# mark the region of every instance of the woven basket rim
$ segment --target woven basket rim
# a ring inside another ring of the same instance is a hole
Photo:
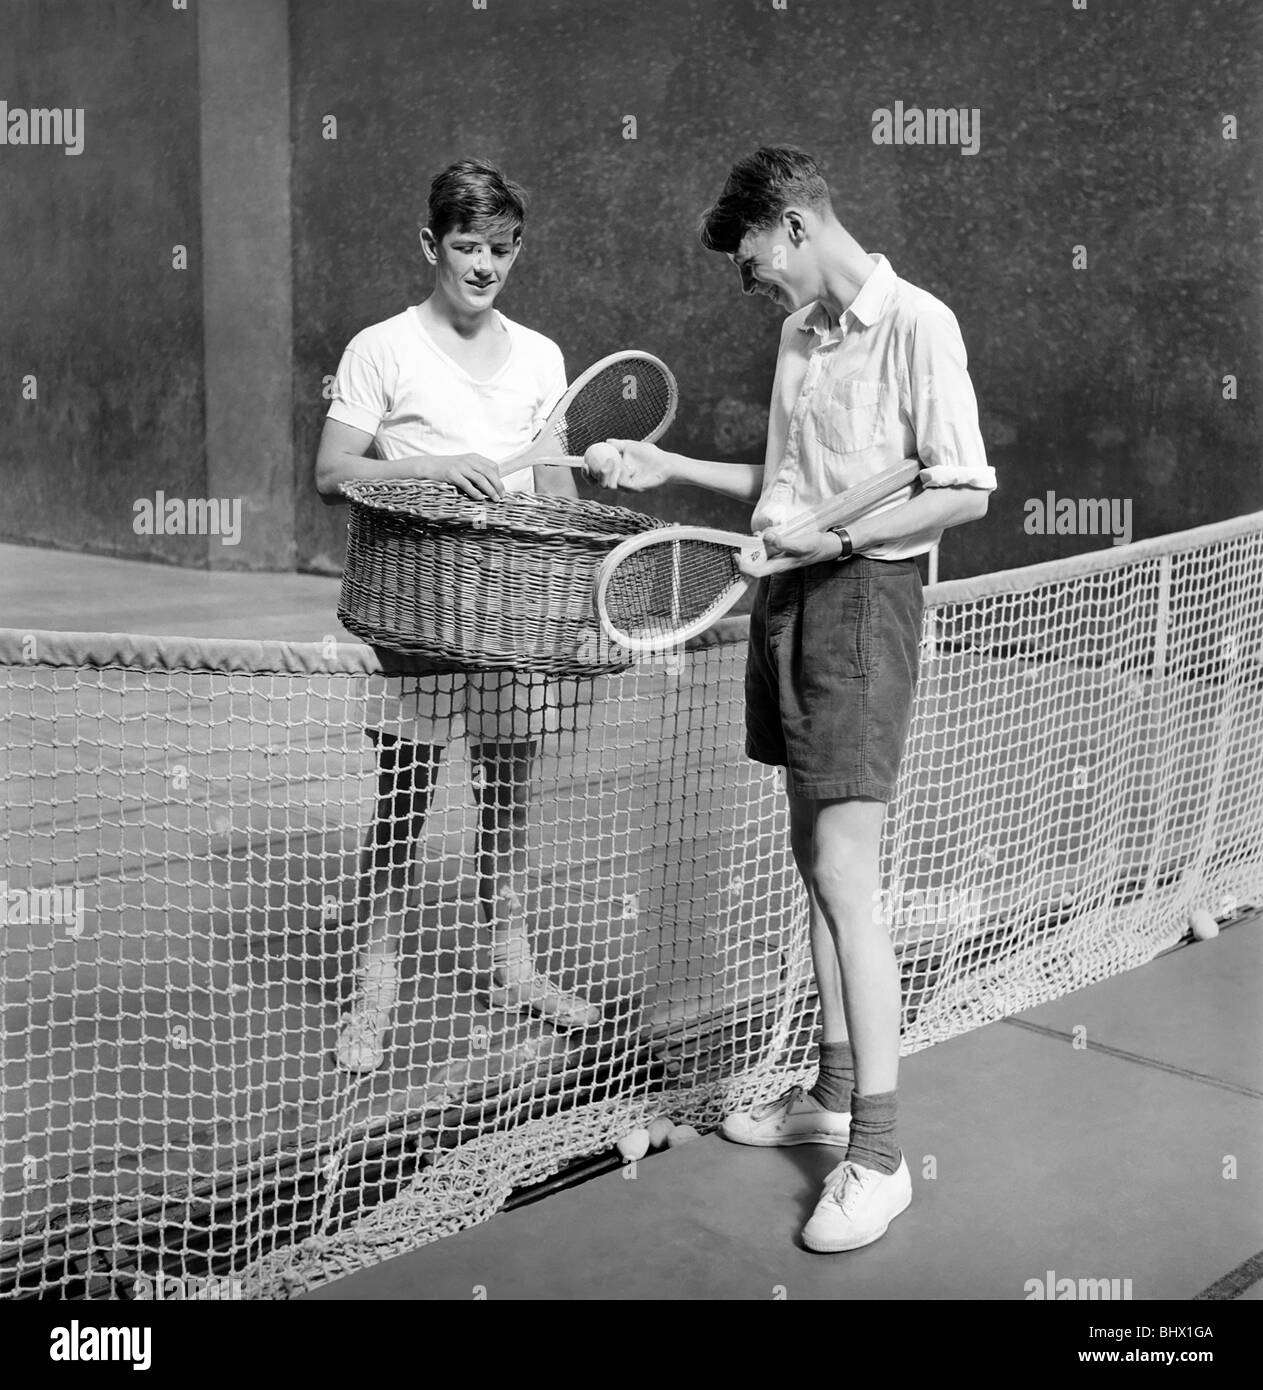
[[[627,508],[589,499],[575,499],[525,492],[508,494],[505,500],[544,513],[528,524],[495,517],[495,510],[503,502],[487,500],[485,516],[461,516],[439,517],[422,514],[405,504],[362,495],[365,490],[384,485],[415,488],[447,495],[454,501],[473,506],[479,506],[449,483],[426,480],[373,479],[343,482],[339,488],[353,508],[361,508],[367,513],[399,516],[422,528],[480,535],[489,533],[590,544],[595,541],[608,546],[613,536],[639,533],[668,525],[662,519]],[[558,512],[564,520],[567,513],[598,513],[615,522],[625,523],[616,530],[585,529],[578,525],[543,524],[549,511]]]

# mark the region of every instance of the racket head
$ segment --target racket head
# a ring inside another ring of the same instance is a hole
[[[654,443],[672,423],[678,404],[678,386],[669,368],[657,357],[637,349],[610,355],[591,366],[574,381],[554,409],[530,451],[536,455],[551,454],[581,458],[591,446],[611,438],[632,439]]]
[[[706,630],[735,604],[751,581],[738,567],[739,556],[760,550],[756,538],[706,528],[667,526],[624,541],[607,556],[596,576],[596,607],[603,631],[613,641],[634,652],[658,651],[671,648]]]

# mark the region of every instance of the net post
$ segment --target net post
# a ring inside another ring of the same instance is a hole
[[[920,646],[922,657],[930,659],[937,657],[938,616],[936,607],[927,605],[923,614],[923,628]],[[927,587],[933,587],[939,583],[939,543],[937,542],[931,547],[927,557]]]
[[[1153,680],[1158,681],[1164,679],[1169,628],[1172,572],[1172,556],[1167,554],[1160,557],[1158,583],[1158,603],[1156,616],[1153,670]]]

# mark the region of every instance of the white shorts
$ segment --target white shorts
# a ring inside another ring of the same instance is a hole
[[[471,743],[522,741],[557,731],[559,721],[560,682],[532,672],[498,671],[421,676],[387,676],[370,686],[366,726],[413,743],[444,746],[464,735]],[[565,682],[570,702],[575,699],[571,681]]]

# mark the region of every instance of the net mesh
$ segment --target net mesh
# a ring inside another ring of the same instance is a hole
[[[655,440],[671,421],[675,406],[675,393],[672,379],[660,363],[648,358],[632,357],[617,360],[600,369],[584,384],[568,407],[562,421],[553,427],[563,456],[583,456],[591,446],[611,438],[639,440]]]
[[[490,1217],[514,1189],[539,1181],[660,1114],[701,1127],[814,1075],[815,1017],[803,895],[790,866],[779,775],[742,757],[743,622],[731,619],[707,639],[594,680],[385,676],[369,649],[0,632],[3,812],[0,1295],[285,1297]],[[1263,515],[1057,565],[940,586],[928,592],[922,673],[900,789],[885,826],[882,903],[902,966],[904,1052],[912,1052],[1146,961],[1181,937],[1196,907],[1223,918],[1263,899]],[[414,692],[423,714],[462,709],[449,743],[423,756],[365,735],[382,721],[388,679]]]

